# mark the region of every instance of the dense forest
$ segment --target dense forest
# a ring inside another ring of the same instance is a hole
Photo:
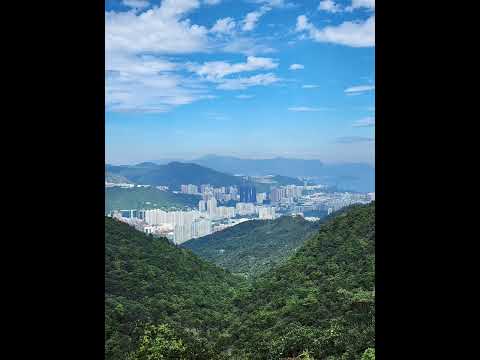
[[[105,349],[106,359],[113,360],[125,359],[127,354],[131,353],[139,346],[140,338],[155,326],[161,325],[164,332],[177,334],[182,340],[182,346],[188,346],[188,359],[213,359],[218,354],[223,334],[232,322],[233,306],[231,299],[242,286],[242,279],[236,278],[218,267],[202,260],[188,250],[176,247],[166,240],[147,236],[131,227],[110,218],[105,218],[106,263],[105,272],[105,324],[106,328]]]
[[[258,220],[245,222],[219,232],[197,239],[193,239],[181,245],[189,249],[202,258],[212,262],[236,274],[250,277],[265,272],[289,256],[319,229],[319,223],[307,221],[301,217],[283,216],[274,220]]]
[[[154,239],[110,218],[105,219],[106,242],[106,359],[114,360],[167,359],[288,359],[369,360],[375,358],[375,306],[374,276],[375,258],[375,204],[354,206],[329,219],[286,260],[267,271],[246,280],[199,258],[187,249],[176,247],[164,239]]]
[[[247,359],[278,359],[297,356],[306,349],[316,359],[360,359],[364,351],[375,346],[375,293],[374,289],[375,277],[375,205],[371,204],[366,206],[354,206],[323,223],[317,235],[309,240],[283,264],[271,271],[255,279],[248,291],[235,300],[236,310],[235,323],[231,326],[232,344]]]
[[[113,187],[105,189],[105,211],[107,213],[113,210],[136,209],[169,208],[173,207],[178,208],[183,208],[187,207],[192,208],[196,208],[200,199],[200,196],[163,191],[153,187],[138,187],[130,188]]]

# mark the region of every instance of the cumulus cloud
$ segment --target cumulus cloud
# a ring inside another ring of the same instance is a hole
[[[241,99],[249,99],[254,97],[253,95],[243,94],[239,94],[241,95],[237,95],[236,98]]]
[[[197,100],[209,98],[208,91],[197,84],[192,83],[175,74],[158,74],[154,76],[143,74],[136,74],[113,71],[109,71],[106,75],[106,105],[107,111],[128,111],[151,112],[163,112],[171,110],[175,106],[188,104]]]
[[[199,7],[201,3],[206,4],[207,0],[162,0],[158,6],[139,10],[138,6],[144,5],[137,0],[133,0],[128,3],[137,8],[123,12],[109,11],[105,13],[105,79],[106,83],[105,102],[107,111],[126,111],[159,112],[171,111],[174,107],[201,100],[215,98],[210,92],[213,84],[216,88],[226,90],[245,89],[251,86],[264,86],[280,81],[273,73],[255,74],[251,76],[227,78],[245,72],[275,69],[278,65],[274,59],[253,56],[253,54],[274,51],[257,42],[255,38],[237,36],[235,32],[237,25],[234,19],[230,18],[219,19],[211,29],[193,23],[187,18],[188,14]],[[182,63],[178,55],[202,52],[211,54],[213,50],[218,51],[250,54],[245,63],[233,63],[214,61],[202,64]],[[208,5],[214,5],[215,1],[210,1]],[[187,74],[185,70],[194,74]]]
[[[318,6],[318,10],[322,10],[327,12],[334,13],[341,11],[341,7],[333,1],[331,0],[323,0],[322,2],[321,0]]]
[[[186,78],[176,73],[180,65],[165,59],[165,55],[188,53],[195,51],[208,51],[207,28],[191,24],[189,20],[184,19],[185,15],[199,6],[199,0],[162,0],[161,5],[139,13],[137,9],[125,12],[105,12],[105,79],[106,83],[105,100],[107,111],[127,111],[160,112],[169,111],[175,106],[187,104],[202,99],[210,98],[208,91],[199,81]],[[143,5],[136,1],[136,5]]]
[[[221,49],[226,52],[231,53],[239,53],[247,55],[267,54],[275,52],[275,49],[263,44],[258,42],[257,39],[249,37],[239,37],[235,36],[237,37],[230,38],[226,43],[221,45]]]
[[[213,27],[209,30],[213,33],[228,34],[234,33],[233,32],[235,28],[236,24],[233,18],[229,17],[226,18],[224,18],[217,20]]]
[[[320,87],[318,86],[320,85],[310,84],[305,84],[307,85],[302,85],[302,88],[307,89],[311,89]]]
[[[259,10],[248,13],[244,19],[243,22],[242,30],[245,31],[250,31],[254,29],[256,27],[257,23],[261,17],[269,11],[271,10],[271,7],[267,6],[262,6]]]
[[[124,5],[132,8],[141,9],[149,6],[149,1],[143,0],[123,0],[122,2]]]
[[[281,80],[274,74],[272,73],[267,73],[263,74],[260,74],[249,77],[243,77],[227,79],[227,78],[222,79],[217,87],[218,89],[227,90],[243,90],[249,87],[256,86],[266,86],[277,82]]]
[[[374,127],[375,125],[375,118],[373,117],[368,117],[361,119],[354,122],[353,127]]]
[[[304,69],[304,65],[300,64],[294,64],[290,65],[289,69],[292,70],[297,70]]]
[[[371,91],[375,90],[375,86],[373,85],[361,85],[359,86],[353,86],[346,89],[343,91],[348,95],[355,95],[360,94]]]
[[[297,17],[296,31],[299,32],[306,33],[309,38],[317,42],[322,42],[331,43],[354,47],[371,47],[375,46],[375,14],[364,21],[347,21],[335,26],[327,26],[321,29],[319,29],[309,21],[305,14]]]
[[[203,2],[208,5],[217,5],[223,0],[204,0]]]
[[[206,62],[200,65],[198,64],[189,64],[188,66],[189,70],[194,72],[210,81],[218,80],[226,76],[242,72],[248,72],[260,70],[267,70],[277,68],[278,64],[271,58],[248,56],[246,62],[242,63],[236,63],[232,64],[222,61],[218,61]]]
[[[139,14],[134,11],[122,12],[108,11],[105,16],[105,31],[106,51],[123,51],[133,53],[147,52],[168,53],[187,53],[197,51],[206,51],[208,42],[207,36],[208,30],[202,26],[191,24],[189,20],[183,19],[186,14],[199,6],[199,0],[163,0],[160,7],[153,8]]]
[[[373,11],[374,9],[375,11],[375,0],[352,0],[352,1],[351,5],[346,8],[347,11],[352,11],[356,9],[365,8]]]

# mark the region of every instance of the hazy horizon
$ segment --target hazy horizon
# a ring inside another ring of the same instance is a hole
[[[279,158],[283,159],[296,160],[317,160],[325,164],[355,164],[353,163],[362,164],[367,164],[375,168],[375,164],[373,163],[358,161],[325,161],[321,158],[313,157],[298,157],[285,155],[285,156],[280,155],[274,156],[257,156],[245,157],[236,155],[228,154],[220,154],[206,153],[201,155],[195,156],[184,157],[180,156],[163,156],[155,158],[143,159],[137,160],[133,160],[129,162],[117,161],[109,161],[105,160],[105,164],[116,165],[134,165],[146,162],[165,162],[165,163],[177,161],[180,162],[186,162],[193,161],[209,156],[226,157],[230,157],[243,160],[269,160]]]
[[[111,0],[106,2],[105,22],[106,138],[106,163],[128,164],[164,158],[194,158],[209,154],[219,154],[244,158],[266,158],[279,157],[317,159],[325,163],[360,162],[374,165],[375,148],[375,7],[373,1],[322,1],[308,2],[289,0],[190,0],[134,1]]]

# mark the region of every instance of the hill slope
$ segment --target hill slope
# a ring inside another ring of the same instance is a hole
[[[241,281],[219,268],[202,260],[187,250],[175,247],[165,239],[153,239],[124,224],[105,217],[105,248],[106,252],[105,275],[105,325],[106,329],[105,340],[105,358],[109,360],[125,359],[127,353],[134,350],[146,324],[168,324],[192,350],[188,358],[197,359],[213,359],[215,354],[220,351],[215,350],[221,333],[231,321],[229,317],[232,312],[230,300],[234,295],[234,289]]]
[[[201,257],[235,273],[248,276],[252,276],[266,271],[286,258],[290,255],[318,230],[320,224],[307,221],[300,217],[283,216],[275,220],[258,220],[245,222],[211,235],[185,242],[182,246],[188,248]]]
[[[195,195],[181,194],[177,194],[170,192],[162,191],[153,187],[141,187],[127,188],[113,187],[105,189],[105,209],[107,213],[113,210],[134,209],[168,208],[172,207],[181,208],[187,207],[196,208],[201,197]]]
[[[236,320],[230,332],[237,335],[232,338],[234,348],[247,359],[277,359],[289,356],[296,356],[306,349],[317,359],[360,359],[367,348],[373,348],[375,341],[374,281],[375,251],[375,205],[373,203],[365,206],[355,206],[341,213],[324,223],[317,235],[307,241],[289,260],[270,272],[266,273],[256,280],[251,289],[235,300],[237,307]]]
[[[143,163],[131,166],[122,166],[106,165],[106,171],[110,174],[120,175],[137,184],[160,185],[169,186],[172,190],[179,189],[181,184],[196,184],[194,185],[209,184],[216,186],[240,185],[243,182],[241,178],[214,170],[195,164],[174,162],[164,165],[159,165],[152,163]]]

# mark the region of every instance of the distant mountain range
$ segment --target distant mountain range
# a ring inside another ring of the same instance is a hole
[[[204,237],[185,242],[182,246],[189,249],[202,258],[212,262],[234,273],[249,277],[267,271],[284,260],[302,245],[304,241],[316,233],[320,227],[319,222],[310,222],[300,217],[283,216],[275,220],[248,221]]]
[[[134,165],[122,165],[118,166],[106,164],[106,174],[120,175],[132,182],[137,184],[154,185],[154,186],[163,185],[169,186],[171,190],[178,190],[182,184],[193,184],[197,185],[206,184],[210,184],[216,186],[240,185],[244,182],[242,178],[220,172],[197,164],[189,163],[174,162],[164,165],[159,165],[152,162],[147,162]]]
[[[217,187],[221,186],[240,185],[244,183],[255,184],[258,192],[264,192],[269,190],[273,186],[294,184],[295,185],[303,185],[303,182],[296,178],[278,175],[275,175],[265,179],[261,179],[249,177],[236,176],[218,171],[198,164],[190,163],[173,162],[166,164],[157,164],[153,162],[144,162],[136,165],[106,165],[106,180],[115,183],[128,182],[138,184],[159,186],[157,185],[164,185],[168,186],[173,190],[178,190],[182,184],[196,184],[194,185],[209,184]]]
[[[244,159],[228,156],[209,155],[189,161],[190,162],[225,173],[234,175],[239,174],[252,176],[279,175],[293,178],[300,177],[308,177],[315,178],[317,182],[332,185],[336,185],[339,189],[366,192],[371,192],[375,191],[375,168],[369,164],[363,163],[349,163],[325,164],[318,160],[295,159],[278,157],[270,159]],[[152,162],[159,163],[164,162],[162,160]]]

